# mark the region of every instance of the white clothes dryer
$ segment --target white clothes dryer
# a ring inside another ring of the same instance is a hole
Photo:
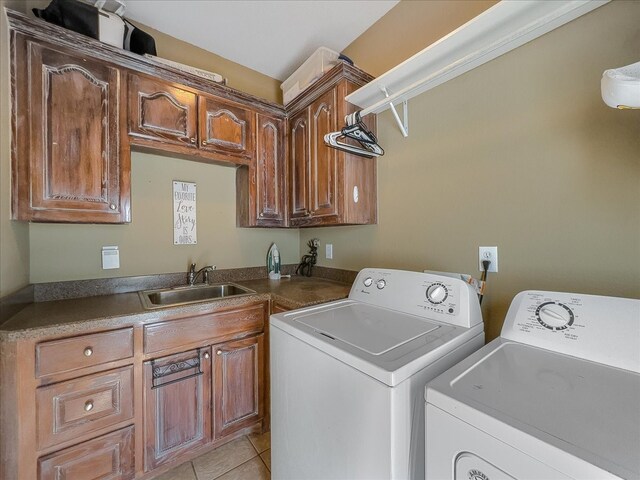
[[[426,478],[466,480],[640,479],[640,300],[552,292],[526,291],[514,297],[499,337],[428,384],[426,390]]]
[[[272,476],[275,480],[328,479],[363,480],[424,479],[424,387],[427,382],[482,346],[484,342],[484,330],[477,296],[474,290],[461,279],[424,273],[379,269],[364,269],[358,275],[347,299],[274,315],[270,318],[271,394],[271,444]]]

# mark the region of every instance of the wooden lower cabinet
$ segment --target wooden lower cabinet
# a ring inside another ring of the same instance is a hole
[[[193,449],[224,437],[260,421],[264,415],[264,340],[262,335],[189,351],[145,362],[144,366],[145,390],[145,471],[150,471],[161,465],[174,460]],[[214,353],[211,361],[212,348]]]
[[[209,443],[211,438],[211,377],[210,348],[204,348],[177,354],[150,361],[144,363],[145,392],[145,471],[149,471],[176,458],[194,448]]]
[[[235,432],[256,422],[264,417],[264,334],[241,340],[229,342],[214,346],[215,353],[214,360],[214,384],[213,388],[214,402],[214,437],[218,439]]]
[[[96,480],[100,479],[119,480],[133,479],[135,475],[133,447],[134,437],[134,427],[131,426],[43,457],[38,460],[38,480],[45,480],[81,480]]]
[[[268,428],[268,416],[265,411],[265,390],[268,379],[268,301],[250,301],[233,307],[214,309],[194,315],[170,313],[154,323],[137,322],[134,317],[115,330],[85,331],[81,335],[63,336],[53,334],[0,341],[0,480],[83,480],[150,479],[195,456],[217,447],[243,434],[262,431]]]

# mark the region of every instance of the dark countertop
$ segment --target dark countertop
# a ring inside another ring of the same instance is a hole
[[[0,325],[0,341],[11,341],[19,339],[68,334],[72,335],[102,328],[114,328],[159,321],[179,316],[204,314],[220,309],[243,305],[251,302],[272,300],[287,308],[294,309],[348,297],[351,285],[322,278],[293,276],[279,280],[260,279],[234,282],[256,291],[254,295],[228,298],[193,304],[149,310],[144,309],[137,292],[30,303],[13,315]]]

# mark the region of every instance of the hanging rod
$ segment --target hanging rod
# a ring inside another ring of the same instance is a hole
[[[361,108],[361,114],[382,112],[391,108],[400,127],[401,122],[394,105],[401,102],[406,106],[406,101],[487,62],[569,22],[609,2],[609,0],[574,0],[552,1],[526,0],[503,0],[410,58],[346,97],[347,101]],[[406,120],[401,128],[405,136]]]

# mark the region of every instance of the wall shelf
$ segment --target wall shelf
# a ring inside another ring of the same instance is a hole
[[[607,3],[610,0],[581,0],[559,1],[533,0],[503,0],[468,22],[371,82],[346,97],[346,100],[362,109],[362,114],[380,113],[412,98],[514,49]],[[395,115],[401,130],[405,127]]]

